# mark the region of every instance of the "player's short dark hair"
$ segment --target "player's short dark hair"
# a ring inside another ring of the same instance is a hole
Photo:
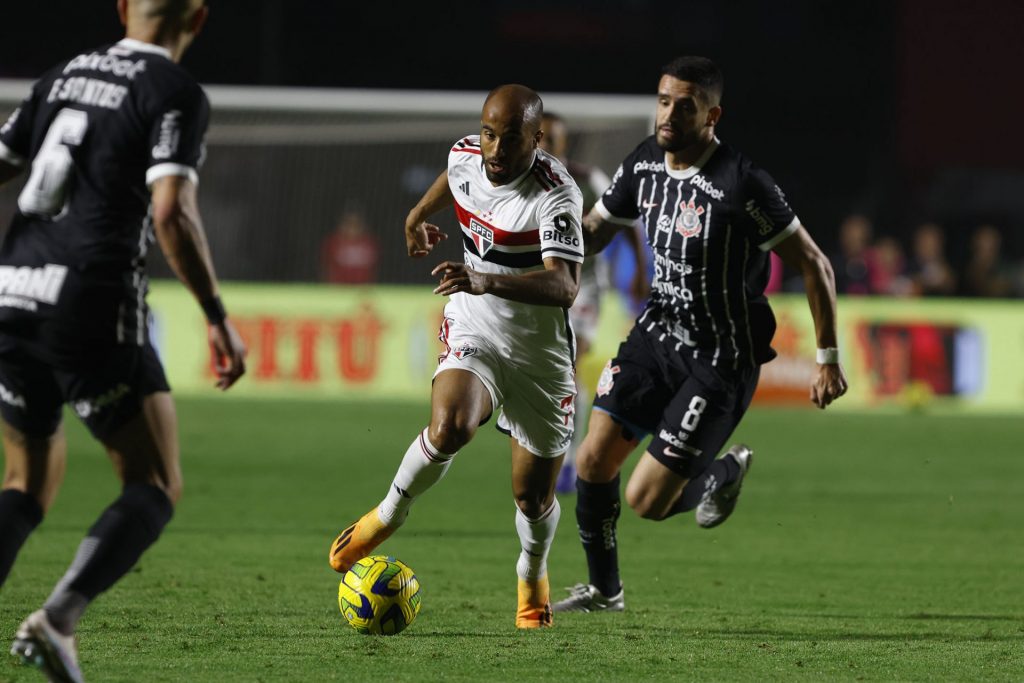
[[[663,67],[661,71],[662,76],[667,75],[682,81],[693,83],[704,93],[706,102],[714,106],[720,104],[724,88],[724,80],[722,72],[714,62],[704,57],[696,56],[681,56],[674,59]]]

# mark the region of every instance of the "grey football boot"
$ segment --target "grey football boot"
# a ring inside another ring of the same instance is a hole
[[[697,524],[703,528],[713,528],[724,522],[733,512],[737,504],[743,480],[751,467],[753,452],[747,445],[737,444],[730,447],[722,457],[732,455],[740,467],[739,473],[735,481],[722,487],[704,498],[698,505],[695,512]]]
[[[44,610],[40,609],[28,616],[18,628],[11,649],[11,654],[21,657],[23,663],[39,668],[51,683],[85,683],[77,660],[77,649],[74,636],[64,636],[50,622]]]
[[[624,591],[621,587],[616,595],[609,597],[604,596],[594,585],[581,583],[566,589],[571,594],[566,598],[552,604],[552,612],[581,612],[585,613],[601,611],[624,611]]]

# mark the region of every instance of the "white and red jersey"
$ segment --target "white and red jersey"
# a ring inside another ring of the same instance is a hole
[[[582,194],[565,167],[553,156],[538,149],[529,169],[511,182],[495,187],[487,178],[483,167],[479,136],[473,135],[457,141],[451,149],[448,162],[448,182],[455,201],[455,210],[461,229],[467,266],[479,272],[518,275],[543,268],[543,258],[558,258],[577,263],[583,262],[582,227]],[[490,295],[456,293],[445,307],[446,326],[453,324],[468,332],[483,336],[513,365],[539,376],[571,369],[575,354],[574,340],[566,308],[520,303]]]

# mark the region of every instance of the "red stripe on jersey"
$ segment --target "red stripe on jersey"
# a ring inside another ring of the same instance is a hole
[[[460,223],[468,229],[470,225],[470,219],[474,220],[493,231],[493,240],[495,244],[503,246],[527,246],[540,244],[539,231],[537,229],[521,232],[511,232],[503,230],[469,212],[456,201],[455,206],[456,214]]]
[[[537,167],[542,169],[547,178],[555,185],[563,185],[564,183],[556,173],[552,169],[549,162],[543,160],[538,157],[537,160]]]
[[[461,152],[479,155],[482,153],[479,149],[453,147],[451,151],[454,152]]]
[[[546,192],[550,191],[554,186],[549,179],[545,178],[544,174],[540,170],[535,167],[532,173],[533,176],[542,189]]]
[[[479,143],[476,143],[472,142],[471,138],[468,137],[461,140],[459,144],[471,146],[476,147],[480,147]]]

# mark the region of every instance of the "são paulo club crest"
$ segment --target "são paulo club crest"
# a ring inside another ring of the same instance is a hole
[[[494,231],[474,219],[470,219],[469,229],[472,234],[472,239],[479,255],[482,257],[494,245]]]
[[[686,238],[694,237],[700,233],[703,227],[701,218],[705,211],[704,206],[695,206],[695,199],[696,193],[695,189],[689,200],[681,203],[679,207],[680,213],[676,220],[675,227],[676,231]]]
[[[458,361],[470,356],[476,355],[478,351],[477,347],[472,346],[468,343],[464,343],[452,350],[452,353]]]
[[[620,371],[620,367],[612,364],[611,360],[609,360],[600,375],[596,390],[597,397],[602,397],[608,395],[611,391],[614,385],[615,377]]]

